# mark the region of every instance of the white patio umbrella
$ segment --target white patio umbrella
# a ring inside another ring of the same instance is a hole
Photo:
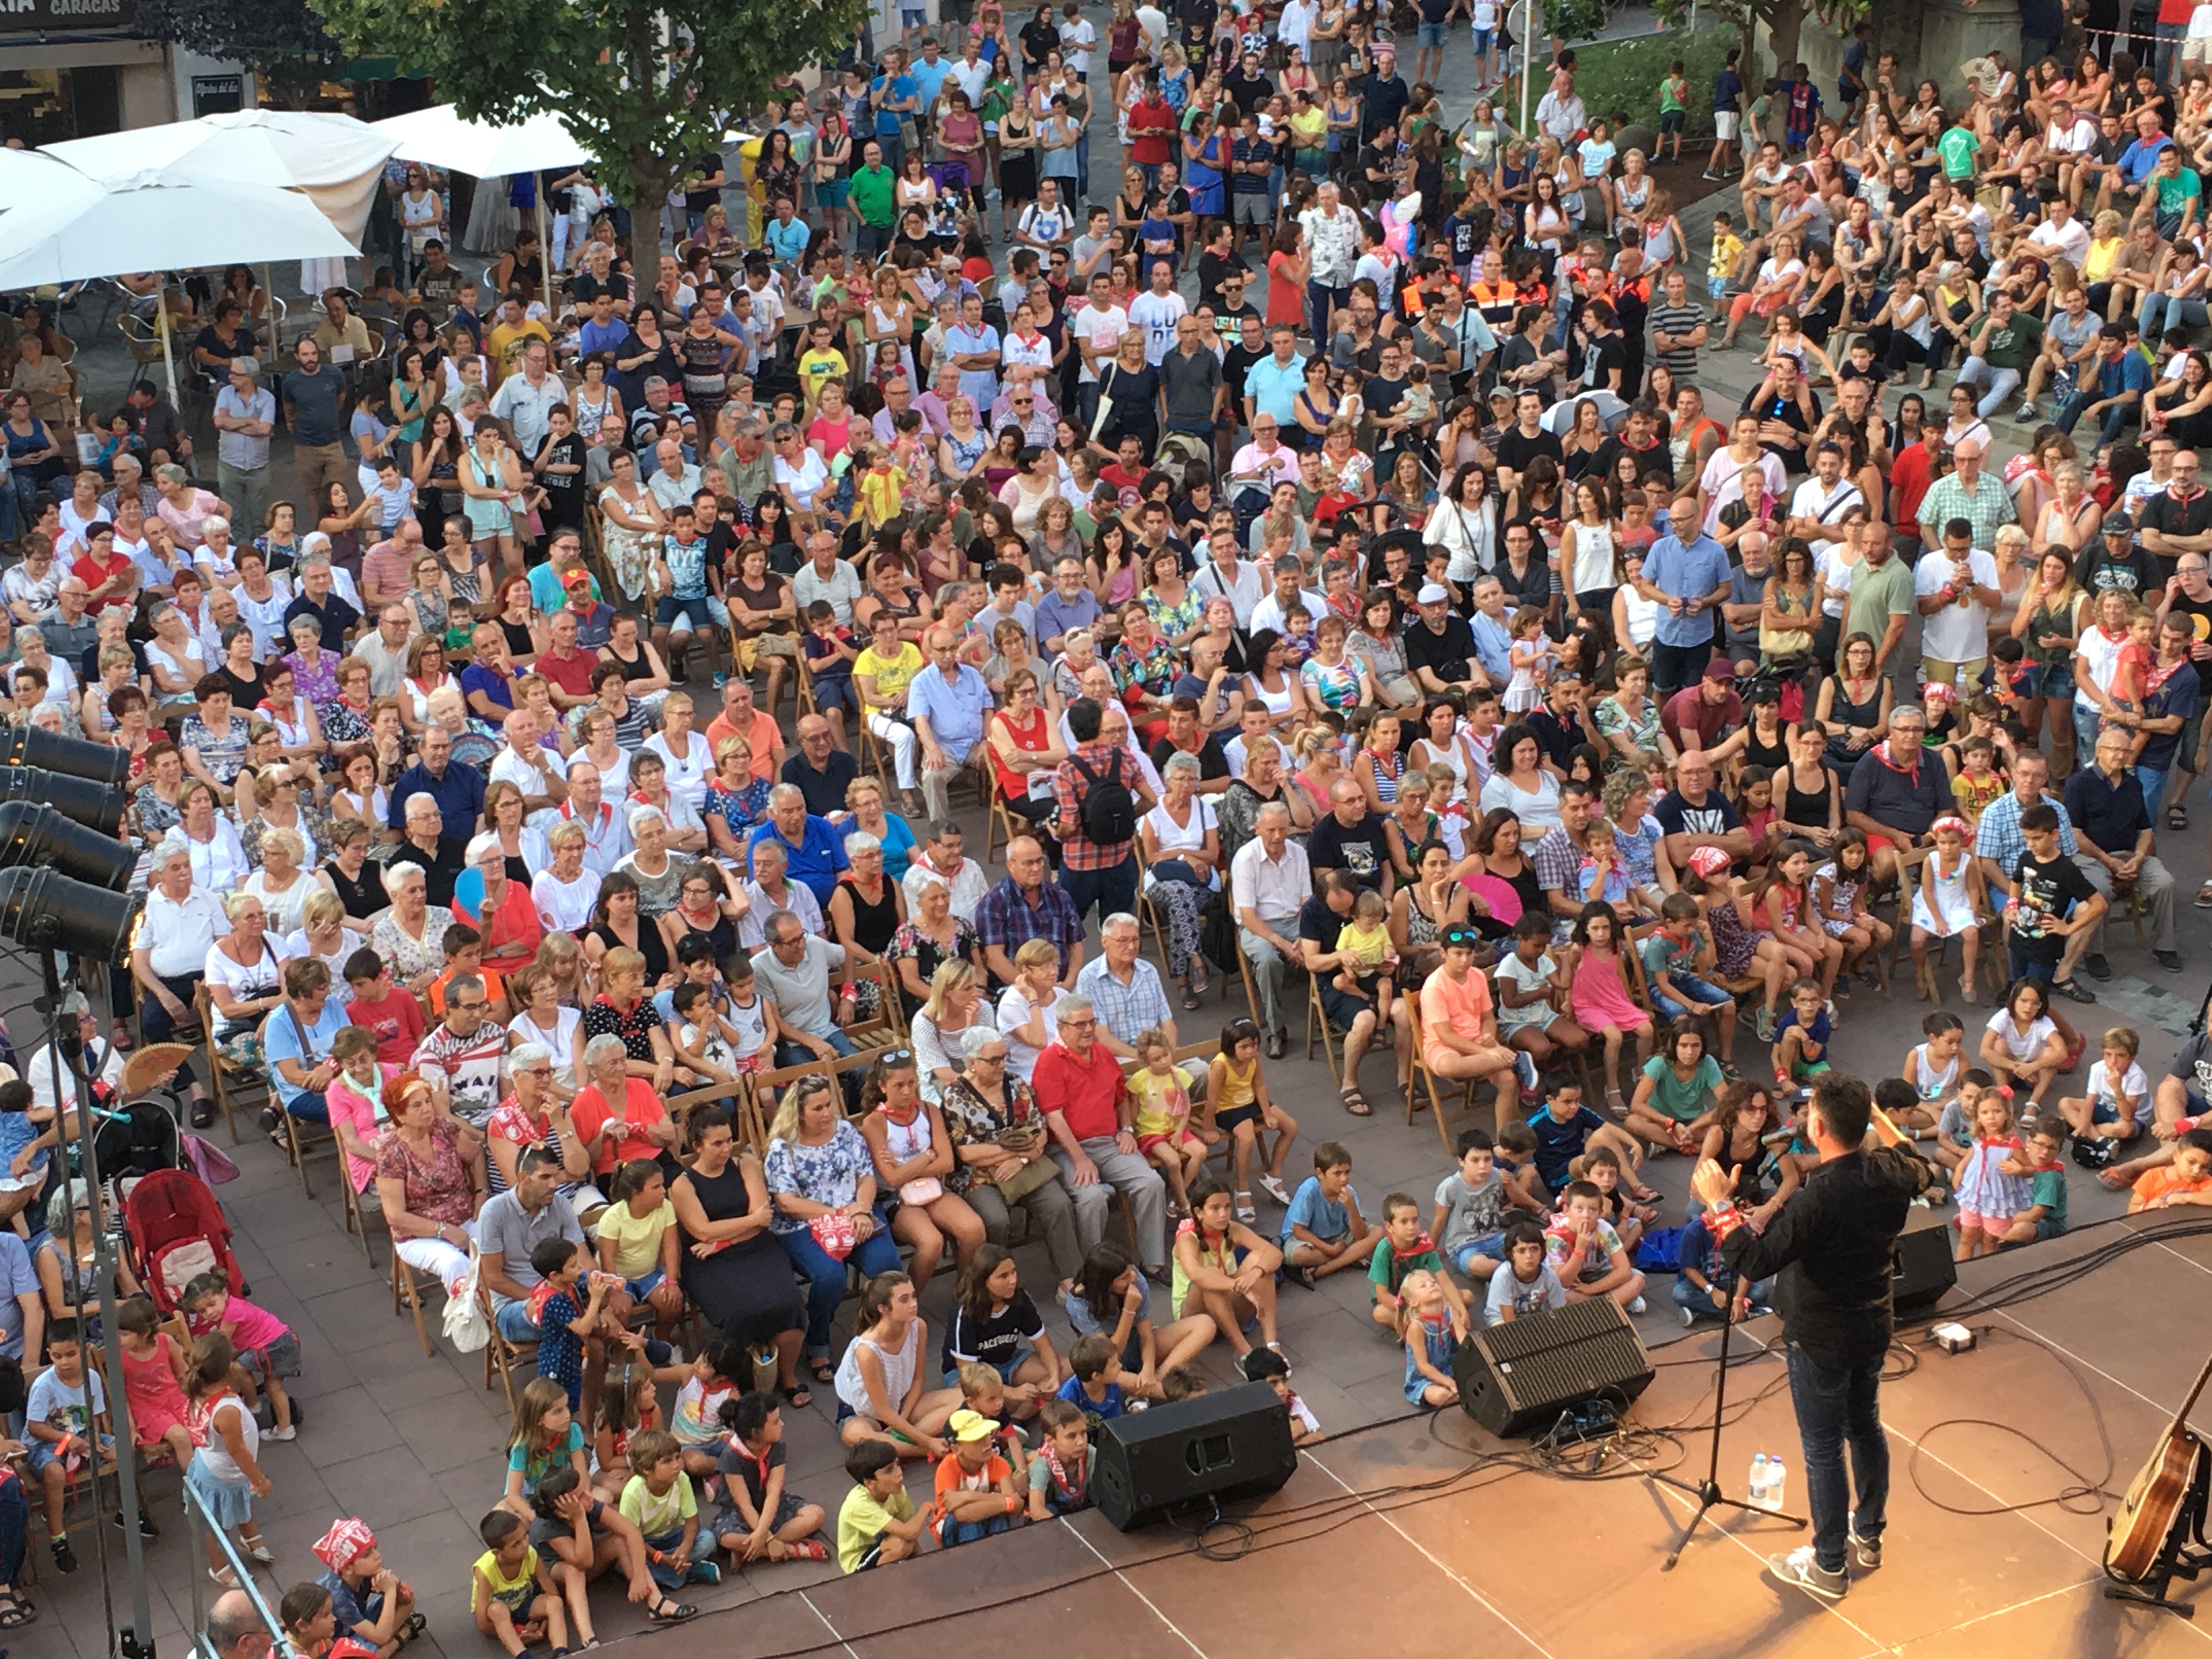
[[[462,118],[454,105],[431,106],[374,124],[374,130],[396,141],[393,154],[402,160],[462,173],[481,179],[574,167],[590,164],[596,157],[556,115],[539,113],[507,125]],[[545,205],[542,189],[536,192],[538,240],[541,250],[550,248],[545,235]]]
[[[98,180],[46,154],[0,150],[0,293],[149,270],[350,255],[357,250],[310,198],[297,191],[250,184],[186,181],[155,172]],[[168,337],[166,307],[156,313],[167,359]],[[173,362],[168,375],[173,399],[175,389]]]

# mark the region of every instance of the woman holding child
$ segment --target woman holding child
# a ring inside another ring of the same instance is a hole
[[[731,1116],[724,1108],[710,1103],[694,1108],[688,1118],[690,1163],[669,1188],[669,1197],[685,1241],[681,1272],[684,1290],[718,1332],[757,1353],[774,1349],[777,1391],[787,1404],[801,1408],[811,1403],[811,1395],[796,1371],[806,1311],[791,1276],[790,1258],[777,1246],[772,1230],[776,1213],[760,1161],[736,1147]]]

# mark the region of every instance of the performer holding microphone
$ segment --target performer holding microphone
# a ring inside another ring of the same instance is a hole
[[[1753,1231],[1732,1203],[1737,1173],[1709,1158],[1699,1163],[1691,1182],[1729,1266],[1747,1282],[1779,1273],[1774,1304],[1783,1319],[1790,1389],[1799,1423],[1814,1542],[1768,1560],[1774,1577],[1833,1601],[1849,1591],[1848,1559],[1867,1571],[1880,1566],[1890,1459],[1879,1413],[1878,1384],[1892,1331],[1892,1252],[1912,1200],[1932,1179],[1928,1164],[1897,1147],[1864,1148],[1873,1109],[1868,1086],[1854,1078],[1832,1073],[1821,1078],[1805,1111],[1805,1127],[1822,1161],[1762,1233]],[[1843,1455],[1848,1441],[1856,1480],[1856,1506],[1850,1507]]]

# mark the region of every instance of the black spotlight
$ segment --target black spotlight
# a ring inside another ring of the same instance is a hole
[[[76,823],[52,807],[11,799],[0,805],[0,868],[46,866],[96,886],[119,890],[127,885],[138,860],[131,846],[115,837]],[[57,783],[76,784],[78,780],[56,779]]]
[[[64,818],[110,838],[119,837],[129,799],[125,788],[33,768],[0,766],[0,803],[21,802],[35,805],[49,805]]]
[[[126,751],[105,744],[59,736],[33,726],[18,726],[0,732],[0,767],[26,767],[43,769],[65,776],[105,785],[122,786],[129,776],[130,757]]]
[[[29,948],[89,957],[118,966],[126,960],[144,896],[106,890],[47,869],[17,867],[0,871],[0,935]]]

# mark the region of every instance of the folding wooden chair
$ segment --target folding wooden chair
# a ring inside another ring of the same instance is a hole
[[[403,1311],[410,1312],[426,1358],[434,1354],[434,1345],[426,1317],[422,1296],[415,1270],[402,1259],[395,1246],[392,1255],[390,1277],[393,1315],[398,1317]],[[432,1283],[442,1286],[442,1283],[431,1275]]]
[[[194,1010],[200,1024],[204,1062],[209,1073],[209,1086],[216,1104],[223,1115],[234,1146],[243,1143],[237,1119],[240,1113],[256,1111],[271,1101],[265,1077],[252,1069],[236,1066],[222,1054],[216,1033],[219,1024],[210,991],[204,981],[194,988]],[[252,1097],[258,1090],[262,1098]]]
[[[512,1341],[501,1333],[489,1289],[480,1284],[477,1291],[490,1335],[484,1350],[485,1389],[489,1391],[496,1381],[502,1386],[511,1413],[515,1408],[520,1394],[514,1376],[521,1371],[526,1384],[535,1374],[539,1344],[535,1341]]]
[[[1425,1090],[1427,1105],[1433,1115],[1447,1160],[1455,1159],[1452,1137],[1445,1119],[1443,1091],[1439,1087],[1439,1080],[1425,1064],[1424,1035],[1419,1002],[1415,1000],[1410,1009],[1413,1030],[1411,1078],[1406,1097],[1407,1121],[1409,1127],[1419,1103],[1419,1091]],[[1474,1110],[1474,1081],[1442,1080],[1444,1089],[1456,1091],[1462,1110]]]
[[[1336,1054],[1335,1041],[1346,1035],[1332,1023],[1323,1001],[1319,975],[1310,974],[1305,1040],[1305,1055],[1309,1062],[1312,1060],[1316,1038],[1319,1039],[1332,1076],[1340,1090],[1344,1086],[1345,1078]]]
[[[360,1237],[368,1265],[373,1269],[375,1265],[375,1250],[368,1220],[369,1207],[354,1186],[349,1168],[341,1144],[337,1153],[338,1182],[346,1230]]]

